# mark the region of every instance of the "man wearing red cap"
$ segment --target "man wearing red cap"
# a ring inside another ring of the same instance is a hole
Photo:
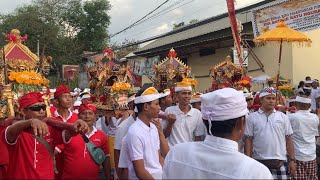
[[[87,124],[81,120],[77,121],[73,125],[75,132],[67,131],[60,131],[49,126],[43,121],[46,116],[46,106],[42,97],[42,94],[38,92],[31,92],[21,97],[19,101],[20,109],[24,119],[19,121],[14,122],[3,131],[2,135],[2,139],[6,144],[8,149],[10,161],[6,178],[11,179],[54,179],[54,164],[52,159],[53,153],[50,154],[50,148],[53,148],[57,144],[67,142],[77,131],[86,132],[88,128]]]
[[[77,114],[72,112],[71,109],[73,105],[73,100],[70,92],[68,86],[62,85],[58,87],[57,86],[54,96],[56,102],[57,108],[57,110],[53,113],[53,117],[57,120],[63,122],[73,123],[78,120],[78,118]],[[55,151],[57,164],[57,168],[59,172],[60,173],[56,175],[56,179],[60,179],[63,168],[64,163],[63,160],[64,159],[63,154],[64,144],[62,144],[55,147]]]
[[[62,179],[76,179],[80,178],[93,179],[99,179],[99,166],[94,160],[91,156],[89,151],[82,136],[78,135],[73,137],[69,144],[65,145],[64,154],[64,168],[62,174]],[[96,147],[101,148],[106,156],[106,158],[103,163],[104,173],[106,179],[110,179],[111,172],[109,156],[108,140],[106,135],[101,131],[96,129],[93,125],[96,119],[96,107],[91,104],[81,104],[79,108],[79,118],[83,119],[87,123],[89,127],[89,131],[85,135]]]

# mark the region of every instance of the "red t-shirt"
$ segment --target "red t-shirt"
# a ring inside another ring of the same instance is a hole
[[[91,157],[89,152],[81,135],[76,135],[78,136],[73,137],[69,144],[65,144],[64,155],[64,167],[62,175],[62,179],[83,179],[81,178],[90,179],[99,179],[99,165],[97,165]],[[89,136],[89,140],[104,151],[106,155],[109,154],[108,139],[106,135],[100,130],[95,129]]]
[[[63,171],[64,161],[64,152],[63,154],[64,148],[64,144],[60,144],[55,147],[55,148],[60,149],[58,150],[62,152],[55,155],[56,160],[56,164],[58,172],[59,173],[55,175],[55,179],[61,179],[62,171]],[[51,115],[58,121],[63,122],[67,122],[71,124],[76,122],[78,119],[78,115],[75,113],[73,113],[70,111],[72,114],[71,113],[67,120],[68,121],[64,121],[62,117],[58,114],[57,110]]]
[[[50,106],[51,117],[52,116],[54,116],[54,113],[57,109],[58,108],[54,106]]]
[[[5,143],[8,149],[10,163],[9,164],[6,178],[9,179],[54,179],[54,173],[53,160],[50,155],[49,152],[41,142],[37,141],[30,133],[26,132],[22,132],[18,138],[15,143],[10,144],[7,142],[5,133],[9,126],[2,133],[2,139]],[[63,143],[61,130],[60,131],[49,126],[48,125],[50,134],[43,138],[50,144],[53,149],[56,144]]]
[[[4,179],[6,176],[7,171],[9,163],[9,154],[6,146],[4,142],[1,137],[0,142],[0,179]],[[4,126],[0,126],[0,134],[2,134],[2,132],[5,128]]]

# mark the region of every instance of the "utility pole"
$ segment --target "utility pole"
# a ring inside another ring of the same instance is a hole
[[[37,55],[39,59],[40,57],[39,52],[40,54],[39,45],[39,36],[38,34],[37,45]]]

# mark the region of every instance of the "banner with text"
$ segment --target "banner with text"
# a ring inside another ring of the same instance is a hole
[[[266,6],[260,7],[252,11],[252,23],[253,27],[254,35],[257,36],[268,30],[273,29],[277,26],[277,24],[280,20],[284,20],[285,24],[286,24],[291,28],[300,31],[307,31],[320,28],[320,0],[293,0],[295,1],[287,0],[281,0]]]

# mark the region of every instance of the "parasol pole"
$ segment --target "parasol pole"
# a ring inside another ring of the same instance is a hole
[[[283,39],[281,39],[280,44],[279,58],[278,65],[278,69],[276,83],[276,92],[277,90],[276,97],[276,103],[278,103],[278,96],[279,98],[278,91],[279,82],[280,74],[280,69],[282,54],[282,49]]]

